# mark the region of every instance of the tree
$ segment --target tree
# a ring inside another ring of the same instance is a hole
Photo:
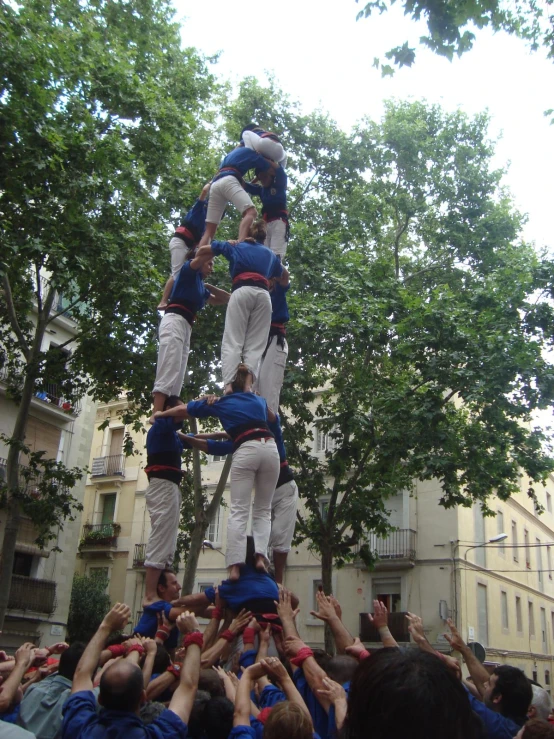
[[[31,398],[46,382],[57,381],[69,402],[88,392],[105,402],[126,389],[136,418],[147,409],[155,359],[156,304],[162,279],[157,267],[167,262],[167,222],[183,204],[193,200],[200,188],[199,173],[213,167],[209,145],[210,103],[217,89],[204,60],[194,50],[181,50],[179,30],[167,0],[137,0],[114,2],[59,0],[52,6],[32,0],[21,5],[2,3],[0,21],[2,48],[1,70],[0,181],[2,307],[0,311],[1,363],[7,373],[9,390],[19,409],[10,442],[4,496],[7,514],[0,575],[0,628],[6,612],[20,510],[20,460]],[[44,333],[57,314],[53,302],[59,294],[77,322],[77,333],[69,363],[42,349]],[[67,513],[58,506],[53,515],[60,521]],[[69,482],[60,466],[60,483]]]
[[[73,581],[67,627],[68,633],[67,637],[69,642],[81,641],[88,643],[98,628],[103,618],[110,608],[110,598],[106,591],[110,580],[105,576],[96,575],[92,576],[75,575]]]
[[[428,34],[420,38],[420,42],[436,53],[451,60],[455,54],[459,56],[472,49],[476,34],[470,28],[490,27],[494,31],[503,31],[526,40],[534,51],[541,46],[547,49],[549,59],[554,59],[554,10],[552,0],[547,0],[543,4],[528,0],[513,4],[496,0],[463,0],[455,2],[424,0],[403,0],[404,14],[418,22],[423,16],[427,22]],[[411,66],[415,59],[416,50],[405,43],[389,50],[385,55],[396,67]],[[372,0],[364,5],[357,15],[357,19],[370,17],[375,11],[382,13],[391,8],[396,0]],[[386,64],[381,66],[382,75],[394,74],[394,68]],[[375,67],[381,64],[376,58]]]
[[[351,168],[346,186],[323,189],[302,201],[289,250],[291,275],[289,339],[290,348],[283,397],[289,458],[299,471],[297,480],[306,511],[299,515],[297,536],[321,557],[323,588],[330,593],[332,569],[360,555],[370,565],[374,556],[366,543],[368,531],[387,532],[386,498],[412,486],[414,479],[441,481],[443,506],[480,504],[486,514],[490,495],[505,499],[518,490],[521,469],[531,478],[530,496],[554,467],[545,431],[533,425],[532,412],[553,406],[553,366],[544,352],[554,336],[553,289],[554,265],[518,239],[522,221],[501,186],[502,171],[490,168],[495,146],[487,139],[487,116],[470,117],[420,103],[390,103],[380,124],[365,121],[346,143],[344,158]],[[326,451],[321,461],[312,455],[313,428],[326,439]],[[338,142],[334,157],[341,163],[343,150]]]

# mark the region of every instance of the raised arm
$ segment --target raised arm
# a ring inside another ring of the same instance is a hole
[[[312,616],[328,623],[330,628],[339,654],[344,654],[346,648],[350,646],[354,643],[354,639],[342,622],[337,613],[331,597],[327,596],[322,591],[317,591],[316,598],[318,610],[310,612]]]
[[[250,697],[253,684],[256,680],[266,674],[266,669],[262,663],[256,663],[244,670],[236,693],[233,726],[250,726],[250,721],[251,701]]]
[[[373,615],[368,613],[368,617],[371,623],[373,623],[378,630],[383,647],[389,647],[398,648],[398,644],[392,635],[388,627],[388,612],[386,606],[381,602],[377,600],[373,600],[374,611]]]
[[[144,688],[147,688],[151,680],[155,658],[156,658],[158,645],[155,640],[147,638],[142,640],[146,655],[142,669]]]
[[[209,300],[208,298],[208,303],[215,306],[227,304],[229,302],[231,295],[230,293],[220,288],[218,288],[210,284],[205,283],[205,287],[209,290],[211,294]]]
[[[167,417],[179,419],[186,419],[190,417],[187,411],[187,407],[185,404],[181,404],[163,411],[156,411],[152,417],[154,420],[158,418],[165,418]]]
[[[243,630],[247,625],[252,616],[252,613],[243,609],[233,620],[228,628],[219,633],[217,639],[212,647],[202,654],[202,668],[212,667],[219,658],[229,643],[233,641]]]
[[[444,635],[452,648],[461,654],[466,664],[471,677],[482,698],[484,696],[485,688],[485,684],[490,679],[490,675],[486,669],[479,661],[463,640],[457,629],[451,619],[446,620],[451,633]]]
[[[185,636],[184,643],[186,650],[185,658],[180,673],[180,680],[169,705],[169,709],[178,715],[185,724],[189,718],[196,694],[199,679],[202,638],[195,616],[188,611],[179,616],[176,623],[179,630]]]
[[[290,283],[290,275],[287,269],[283,266],[282,269],[282,273],[280,277],[275,280],[283,287],[287,287]]]
[[[32,663],[35,655],[35,645],[29,642],[20,646],[15,655],[15,664],[13,669],[9,676],[2,685],[2,689],[0,695],[0,713],[6,712],[14,702],[23,677],[25,673]]]
[[[108,638],[112,632],[123,630],[127,624],[131,615],[131,610],[126,604],[116,603],[116,605],[106,614],[97,631],[88,644],[77,666],[74,677],[72,687],[72,693],[89,690],[93,689],[92,677],[98,665],[101,653],[105,646]]]
[[[269,657],[262,660],[261,664],[264,666],[268,674],[273,680],[278,682],[288,701],[299,706],[312,723],[312,717],[301,695],[294,684],[292,679],[281,662],[277,657]]]

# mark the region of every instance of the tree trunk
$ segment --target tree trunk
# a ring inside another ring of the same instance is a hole
[[[47,319],[49,315],[55,294],[54,290],[50,289],[39,316],[30,352],[22,394],[13,431],[10,438],[12,442],[9,448],[7,460],[7,489],[6,522],[2,546],[0,568],[0,630],[3,629],[9,599],[17,535],[21,516],[20,508],[17,498],[13,497],[19,486],[19,466],[21,450],[20,446],[24,442],[30,407],[35,388],[35,382],[39,371],[38,361]]]
[[[332,592],[332,581],[333,559],[333,554],[331,548],[325,548],[322,552],[321,565],[322,582],[323,590],[326,595],[330,595]],[[335,644],[329,625],[325,622],[324,636],[325,648],[326,652],[331,655],[335,655]]]
[[[198,450],[193,450],[193,478],[195,505],[195,524],[191,536],[190,549],[187,556],[182,588],[182,595],[191,594],[193,590],[199,558],[206,531],[210,521],[217,511],[226,485],[232,461],[232,455],[227,456],[216,488],[208,506],[204,509],[203,501],[200,456]],[[197,433],[196,419],[191,419],[191,432]]]

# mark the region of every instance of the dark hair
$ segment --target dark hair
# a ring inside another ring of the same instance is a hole
[[[257,219],[251,224],[249,231],[249,237],[257,242],[257,243],[264,244],[267,236],[267,226],[266,222],[262,219]]]
[[[461,683],[436,656],[415,649],[399,650],[394,647],[373,651],[371,656],[360,663],[351,682],[344,736],[350,739],[365,739],[371,726],[371,739],[405,739],[409,719],[410,739],[476,739],[477,729],[467,694]]]
[[[176,574],[170,569],[166,569],[162,571],[161,571],[158,582],[158,587],[160,586],[167,587],[167,579],[166,575],[169,574]]]
[[[544,720],[536,718],[534,718],[525,723],[525,726],[523,734],[523,739],[554,739],[554,728],[551,724]]]
[[[318,665],[326,672],[329,664],[332,658],[324,649],[314,648],[313,653],[314,658]]]
[[[179,396],[175,395],[169,395],[165,400],[163,408],[164,411],[168,409],[177,407],[179,405],[183,404],[183,402]]]
[[[188,729],[187,736],[190,739],[200,739],[204,736],[202,721],[205,707],[210,699],[210,694],[204,690],[198,690],[196,694],[187,725]]]
[[[170,657],[167,651],[163,645],[159,644],[157,646],[157,650],[152,669],[152,674],[159,674],[165,672],[170,665],[171,661]]]
[[[313,727],[312,722],[303,710],[296,704],[289,701],[283,701],[273,706],[264,725],[263,739],[282,739],[286,736],[289,739],[313,739]]]
[[[254,123],[250,123],[245,126],[241,131],[241,136],[240,134],[241,140],[245,131],[251,131],[258,130],[256,129],[262,130],[260,126],[259,125]]]
[[[219,696],[211,698],[205,706],[202,717],[202,723],[205,736],[211,739],[227,739],[233,727],[234,704],[225,696]]]
[[[237,369],[237,373],[232,383],[232,388],[233,392],[244,392],[247,379],[249,374],[251,374],[247,367],[243,364],[239,364]]]
[[[490,697],[491,699],[499,695],[503,696],[500,704],[497,704],[501,714],[506,717],[514,719],[518,721],[525,717],[532,701],[533,695],[531,684],[523,671],[515,667],[507,665],[501,665],[494,670],[492,674],[498,676]]]
[[[74,674],[81,657],[86,648],[86,644],[82,642],[74,642],[61,654],[58,666],[58,674],[63,677],[69,680],[73,680]]]
[[[355,659],[347,655],[336,655],[329,660],[325,669],[329,677],[336,682],[342,684],[350,681],[351,680],[358,665],[358,661]]]
[[[139,716],[142,721],[145,725],[149,725],[155,721],[166,709],[165,705],[163,703],[155,701],[149,701],[141,707]]]
[[[138,665],[119,663],[115,663],[104,672],[100,680],[100,688],[99,701],[105,709],[132,712],[136,711],[139,706],[144,687],[142,672]]]
[[[222,681],[218,674],[213,669],[201,669],[199,674],[198,689],[200,689],[208,692],[212,698],[224,696],[225,694],[224,686]]]

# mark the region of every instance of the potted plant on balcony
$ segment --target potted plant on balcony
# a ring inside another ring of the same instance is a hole
[[[121,525],[117,523],[102,525],[99,529],[88,530],[85,528],[79,547],[85,546],[96,545],[114,546],[121,529]]]

